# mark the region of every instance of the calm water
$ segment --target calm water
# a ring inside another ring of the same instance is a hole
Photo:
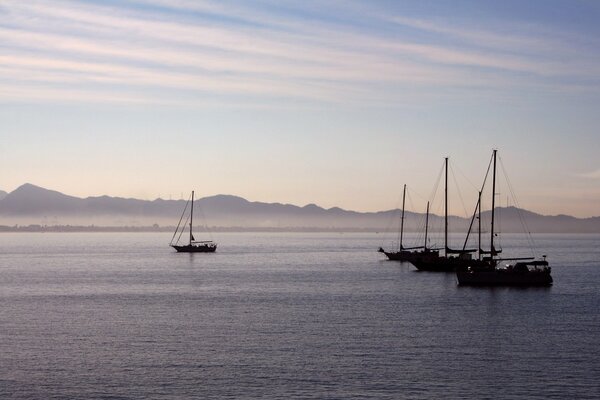
[[[170,234],[1,234],[0,244],[0,398],[23,399],[71,398],[94,399],[279,398],[395,399],[400,398],[600,398],[600,235],[537,236],[540,253],[548,253],[556,284],[549,289],[483,289],[457,287],[453,274],[416,272],[411,265],[383,260],[375,251],[383,242],[380,234],[216,234],[220,247],[216,254],[176,254],[166,247]],[[521,253],[520,236],[504,236],[503,247]]]

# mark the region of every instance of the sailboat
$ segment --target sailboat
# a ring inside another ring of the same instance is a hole
[[[193,235],[193,219],[194,197],[194,191],[192,191],[191,200],[187,202],[179,222],[169,245],[174,248],[177,252],[188,253],[193,253],[200,252],[202,253],[215,252],[217,248],[217,244],[211,240],[209,241],[196,241]],[[185,228],[185,222],[174,244],[175,237],[179,231],[180,226],[187,209],[188,204],[190,204],[189,227],[189,243],[182,245],[178,244]]]
[[[399,244],[398,251],[385,251],[382,246],[377,251],[383,253],[391,260],[404,262],[409,261],[419,252],[413,251],[424,247],[420,246],[405,248],[403,245],[403,237],[405,214],[406,183],[403,189],[402,211],[401,214],[401,220],[399,236]],[[425,242],[427,239],[427,233],[425,236]]]
[[[484,251],[481,247],[481,192],[479,192],[478,210],[479,214],[479,259],[457,268],[456,273],[458,285],[485,286],[548,286],[552,285],[551,269],[545,255],[540,260],[533,257],[503,258],[495,258],[502,251],[495,248],[494,239],[496,175],[496,164],[497,150],[494,149],[492,154],[493,170],[490,245],[489,251]],[[513,264],[508,263],[503,266],[498,265],[505,261],[517,261]],[[481,258],[483,254],[489,254],[489,256]]]
[[[426,245],[424,250],[413,257],[410,261],[417,269],[423,271],[446,272],[454,272],[456,268],[472,260],[472,253],[477,250],[471,249],[464,248],[460,250],[450,248],[448,244],[448,158],[446,157],[444,162],[445,176],[445,195],[444,204],[445,208],[444,217],[444,254],[441,256],[438,249],[428,249]]]

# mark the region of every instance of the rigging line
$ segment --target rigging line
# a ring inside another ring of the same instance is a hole
[[[468,218],[469,215],[467,211],[465,202],[460,189],[456,178],[455,169],[454,163],[450,163],[450,169],[451,173],[454,184],[457,189],[457,192],[462,205],[465,218]],[[474,219],[474,214],[471,220],[463,246],[463,251],[469,242],[470,235],[472,226]]]
[[[479,214],[482,214],[480,213],[481,207],[481,192],[479,192],[478,196],[478,200],[470,222],[466,237],[463,246],[463,250],[465,250],[467,245],[469,241],[469,237],[476,217],[476,214],[479,210]],[[479,253],[479,248],[478,251]]]
[[[188,215],[185,221],[184,225],[183,225],[178,237],[177,238],[176,244],[180,242],[179,241],[181,237],[185,230],[185,227],[190,218],[190,215]]]
[[[493,159],[493,155],[488,165],[488,167],[486,171],[482,185],[480,191],[483,192],[483,190],[485,187],[485,183],[487,182],[487,178],[488,178],[492,163]]]
[[[400,244],[400,235],[401,215],[401,211],[399,207],[399,205],[395,210],[392,221],[395,225],[397,218],[397,224],[396,235],[393,239],[392,241],[392,245],[394,248],[397,247],[399,248]]]
[[[513,201],[517,209],[517,213],[523,225],[524,230],[530,235],[531,234],[528,226],[527,225],[526,221],[521,212],[521,208],[517,200],[511,183],[506,172],[504,165],[501,158],[499,158],[502,171],[505,176],[509,190],[513,199]]]
[[[415,210],[414,204],[412,196],[412,192],[416,194],[407,184],[406,191],[406,203],[408,203],[408,207],[405,207],[405,213],[404,230],[405,234],[407,230],[407,226],[412,226],[413,229],[408,229],[412,232],[414,230],[414,221],[416,216],[414,211],[406,211],[409,210]],[[413,235],[409,242],[411,247],[415,245],[414,241],[414,237]],[[407,224],[407,221],[411,221],[410,225]],[[406,241],[407,240],[406,233],[404,237]]]
[[[500,160],[502,169],[507,181],[512,198],[513,196],[513,201],[516,207],[518,216],[523,229],[525,231],[529,246],[531,251],[534,256],[536,256],[536,245],[534,239],[528,226],[525,218],[521,211],[521,207],[519,205],[513,190],[512,185],[508,179],[502,160]]]
[[[405,217],[405,222],[404,226],[405,228],[405,233],[407,225],[406,222],[407,219],[413,221],[417,219],[417,228],[419,228],[418,225],[419,220],[418,220],[416,216],[414,211],[409,211],[408,218]],[[407,190],[407,192],[408,202],[411,210],[415,210],[416,208],[414,205],[413,200],[411,195],[412,189],[411,190]],[[412,246],[416,246],[416,239],[413,235],[412,241],[410,242]],[[412,225],[414,229],[414,221]]]
[[[179,229],[181,222],[186,211],[189,203],[190,198],[191,200],[191,195],[190,195],[182,213],[180,219],[178,223],[175,231],[170,242],[171,245]]]
[[[397,247],[399,252],[400,250],[400,233],[402,221],[402,217],[401,214],[402,212],[398,203],[395,209],[393,217],[391,221],[391,225],[392,224],[396,221],[396,218],[398,218],[398,223],[396,231],[396,238],[395,236],[396,241],[391,243],[393,248]]]
[[[207,224],[205,216],[202,209],[198,203],[198,205],[197,207],[199,212],[205,229],[208,234],[210,241],[213,241],[213,238],[212,233],[209,228]]]
[[[407,190],[410,189],[407,187],[407,189],[406,195],[409,205],[409,206],[411,210],[415,210],[415,208],[411,194],[411,190]]]
[[[522,226],[526,233],[531,250],[534,256],[536,255],[536,244],[525,218],[522,212],[522,210],[517,200],[512,184],[509,179],[505,169],[503,161],[501,157],[499,157],[500,161],[500,165],[505,178],[514,203],[516,207],[518,216]]]
[[[495,240],[501,250],[502,248],[502,239],[501,241],[502,235],[501,237],[502,231],[502,221],[503,211],[501,205],[501,201],[499,200],[500,206],[498,207],[497,208],[496,212],[497,216],[496,221],[496,227],[497,227],[495,235],[496,239]],[[496,190],[498,195],[502,192],[500,187],[501,183],[500,179],[497,179],[496,184]]]
[[[420,217],[417,224],[417,229],[418,229],[416,238],[415,239],[415,243],[419,244],[422,243],[425,238],[425,231],[427,218],[426,213],[424,214],[420,214]]]
[[[394,225],[395,220],[397,213],[398,215],[397,211],[399,210],[400,198],[398,198],[395,206],[393,210],[392,211],[392,216],[389,220],[388,224],[385,229],[384,234],[381,241],[380,247],[383,247],[386,241],[391,230],[391,226]],[[399,236],[398,239],[399,241]]]
[[[443,232],[444,218],[439,216],[443,214],[443,204],[437,204],[438,209],[432,209],[430,206],[430,217],[429,221],[430,225],[429,232],[429,239],[435,241],[435,247],[440,247],[436,245],[439,241],[443,243]]]
[[[440,240],[440,236],[442,220],[438,216],[442,213],[443,204],[438,204],[436,209],[436,205],[435,201],[436,197],[444,171],[445,167],[445,160],[443,160],[437,178],[435,181],[432,191],[429,196],[430,206],[430,234],[429,238],[431,243],[431,238],[437,241]],[[436,218],[431,218],[434,214]]]
[[[454,172],[453,164],[449,164],[450,171],[454,184],[457,189],[456,191],[457,191],[460,201],[461,199],[461,204],[463,208],[464,214],[462,215],[468,215],[467,212],[465,203],[460,190],[459,191],[459,186],[457,180],[456,181],[456,176]]]
[[[483,193],[483,191],[489,175],[493,160],[493,153],[488,164],[488,168],[487,169],[479,192]],[[467,238],[465,239],[465,243],[467,242],[469,238],[469,234],[467,234]],[[475,214],[473,214],[473,217],[471,223],[471,225],[474,221]],[[481,201],[483,200],[480,200],[479,207],[481,207]]]
[[[472,182],[462,171],[457,165],[453,165],[453,169],[454,167],[462,176],[473,188],[473,189],[477,190],[477,186],[474,184]]]
[[[412,224],[413,229],[416,229],[416,235],[413,236],[412,241],[412,246],[419,246],[423,242],[424,236],[425,225],[426,215],[423,213],[418,214],[415,212],[410,212],[410,216],[412,221],[417,221]],[[413,211],[417,209],[413,203],[413,200],[411,194],[412,190],[407,192],[407,196],[409,200],[410,206]],[[405,222],[405,228],[406,226],[406,220]]]
[[[439,184],[440,184],[442,175],[444,171],[445,166],[445,162],[443,162],[434,185],[433,190],[431,193],[429,197],[431,204],[433,204],[436,195],[438,190]]]
[[[398,222],[397,235],[396,239],[397,241],[397,245],[398,251],[401,251],[401,239],[400,241],[401,233],[401,227],[403,222],[402,217],[402,209],[401,211],[399,207],[398,209],[399,210],[398,217],[399,217]]]
[[[418,197],[424,201],[428,201],[429,200],[416,191],[414,189],[410,188],[412,192],[413,193]],[[407,189],[409,188],[407,185]]]

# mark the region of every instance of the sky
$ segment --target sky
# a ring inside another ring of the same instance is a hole
[[[197,197],[228,193],[256,201],[317,205],[363,211],[385,210],[397,207],[405,183],[411,194],[408,208],[423,212],[446,156],[452,167],[450,212],[461,215],[474,204],[492,149],[497,149],[517,199],[508,199],[508,184],[498,186],[497,201],[545,214],[566,214],[584,217],[600,215],[600,2],[590,0],[540,1],[197,1],[179,0],[37,1],[1,0],[0,5],[0,189],[10,191],[27,182],[79,197],[105,195],[146,199],[186,197],[193,188]]]

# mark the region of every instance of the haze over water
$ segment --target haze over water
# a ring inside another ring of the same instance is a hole
[[[2,234],[0,249],[0,397],[16,399],[77,398],[143,399],[148,398],[378,398],[597,398],[600,394],[600,235],[545,235],[536,237],[541,254],[548,254],[555,282],[552,288],[522,289],[482,289],[457,287],[454,274],[418,273],[411,265],[385,261],[375,250],[384,242],[381,234],[218,234],[219,250],[214,254],[177,254],[166,246],[169,234]],[[504,249],[521,252],[523,236],[504,235]]]

